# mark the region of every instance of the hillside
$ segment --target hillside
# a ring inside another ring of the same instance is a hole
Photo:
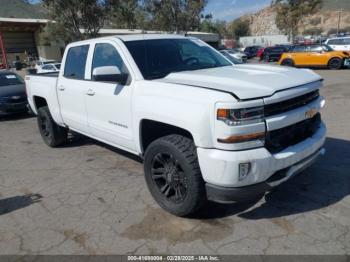
[[[325,34],[331,32],[335,32],[337,27],[339,14],[338,10],[343,9],[340,26],[341,29],[346,29],[346,31],[350,31],[350,0],[325,0],[322,9],[317,13],[311,16],[305,17],[302,22],[302,24],[299,29],[300,33],[311,31],[319,31]],[[273,8],[268,7],[252,15],[246,15],[239,18],[242,20],[248,20],[250,24],[250,28],[252,35],[256,35],[281,34],[275,23],[276,14]]]
[[[0,17],[4,17],[23,18],[45,18],[45,11],[40,4],[35,4],[35,5],[27,3],[26,3],[22,0],[1,0]]]

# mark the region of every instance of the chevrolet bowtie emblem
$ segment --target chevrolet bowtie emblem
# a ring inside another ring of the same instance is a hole
[[[318,112],[317,109],[313,108],[311,109],[306,112],[305,113],[305,117],[309,119],[314,117]]]

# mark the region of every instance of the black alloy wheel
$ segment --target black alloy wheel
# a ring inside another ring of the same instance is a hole
[[[153,158],[152,165],[152,177],[159,192],[164,198],[172,202],[176,203],[180,203],[185,199],[187,192],[187,180],[183,170],[180,165],[178,161],[171,154],[167,153],[159,153]]]

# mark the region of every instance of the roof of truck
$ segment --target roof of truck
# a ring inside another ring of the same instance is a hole
[[[124,41],[133,41],[144,40],[163,39],[178,39],[185,38],[185,36],[184,35],[172,34],[136,34],[132,35],[118,35],[114,36]]]

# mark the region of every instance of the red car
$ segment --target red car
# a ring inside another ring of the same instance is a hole
[[[257,57],[260,58],[262,58],[262,56],[264,52],[264,48],[259,48],[257,53]]]

